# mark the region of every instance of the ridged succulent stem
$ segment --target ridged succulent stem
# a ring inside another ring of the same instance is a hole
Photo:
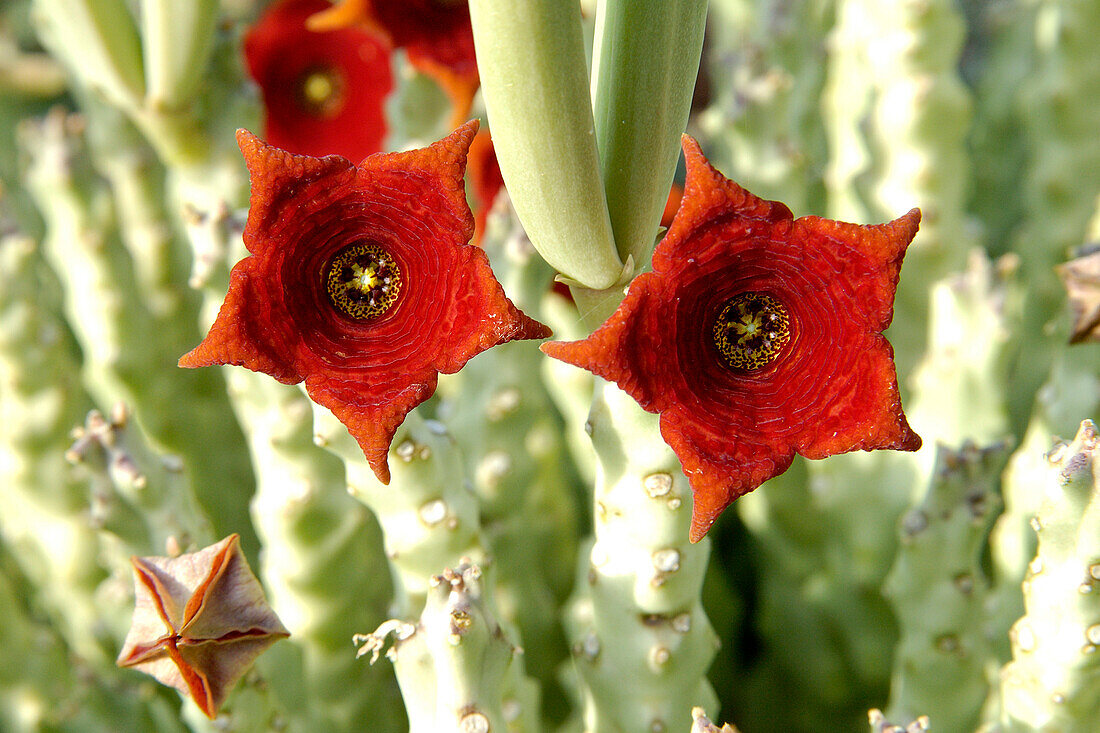
[[[1049,455],[1049,466],[1041,489],[1043,498],[1032,524],[1038,536],[1037,552],[1024,583],[1025,614],[1012,628],[1013,660],[1001,672],[1001,711],[996,731],[1057,730],[1072,733],[1090,731],[1096,724],[1095,712],[1100,701],[1100,672],[1096,654],[1100,644],[1100,458],[1100,436],[1094,423],[1085,420],[1072,443],[1057,445]]]
[[[487,543],[480,524],[478,500],[466,482],[463,461],[454,439],[441,422],[425,419],[414,409],[395,433],[389,453],[391,480],[387,486],[379,482],[348,430],[327,409],[314,405],[314,442],[345,460],[347,491],[373,512],[381,528],[394,588],[393,623],[405,624],[422,613],[437,584],[433,579],[443,570],[468,562],[485,567]],[[510,664],[500,700],[515,712],[510,717],[516,731],[536,730],[539,711],[538,689],[526,678],[521,657]],[[398,674],[413,731],[428,731],[413,716],[436,707],[445,703],[448,690],[437,689],[436,672],[428,665],[413,665],[420,673]],[[492,721],[503,716],[503,711],[483,711]],[[486,584],[491,585],[492,568],[487,568]],[[489,606],[489,613],[496,619],[500,615]]]
[[[148,694],[142,682],[114,667],[114,656],[127,628],[128,608],[116,599],[127,597],[131,583],[127,568],[105,567],[101,533],[88,521],[89,493],[87,482],[76,477],[64,456],[71,441],[70,432],[91,403],[80,382],[80,357],[58,312],[57,283],[34,242],[17,234],[0,238],[0,425],[0,478],[6,509],[0,513],[0,602],[19,603],[17,608],[3,610],[0,638],[4,650],[0,684],[7,698],[0,707],[0,723],[14,715],[14,730],[33,730],[70,724],[74,729],[101,727],[108,720],[120,731],[180,730],[169,701],[175,694]],[[18,602],[4,591],[17,592]]]
[[[567,457],[561,422],[539,374],[544,358],[534,342],[522,341],[500,345],[472,359],[458,374],[441,376],[438,393],[443,397],[436,413],[458,442],[479,505],[482,533],[492,558],[493,598],[503,623],[520,630],[527,669],[539,677],[545,691],[557,685],[558,668],[567,653],[560,622],[561,607],[572,585],[578,528],[575,476]],[[508,297],[527,314],[539,319],[540,302],[550,289],[553,272],[535,251],[502,193],[486,228],[482,244]],[[553,693],[545,701],[550,719],[562,718],[563,699],[553,699]]]
[[[293,635],[268,651],[256,662],[280,707],[282,719],[290,731],[350,730],[368,718],[378,730],[396,730],[404,723],[404,715],[391,672],[384,667],[371,668],[356,661],[350,639],[356,633],[385,619],[392,593],[378,525],[367,510],[347,495],[342,462],[313,443],[311,404],[298,388],[278,384],[267,376],[232,367],[226,369],[233,405],[246,432],[257,475],[257,490],[251,505],[253,523],[265,549],[258,572],[267,587],[269,600]]]
[[[389,645],[386,655],[393,663],[409,712],[409,733],[453,733],[538,730],[516,695],[514,686],[518,680],[526,689],[521,695],[526,701],[538,696],[533,682],[523,680],[520,656],[495,618],[486,583],[479,566],[464,562],[430,578],[424,607],[416,622],[387,621],[373,633],[356,636],[361,655],[369,653],[374,664],[383,648]]]
[[[140,10],[146,83],[146,104],[152,108],[170,113],[178,114],[192,101],[202,79],[213,44],[219,5],[218,0],[194,0],[182,3],[171,0],[142,0]]]
[[[3,408],[3,480],[6,509],[0,516],[0,524],[7,544],[41,597],[40,601],[67,643],[81,656],[95,664],[114,664],[107,647],[116,642],[107,632],[120,627],[124,634],[125,611],[114,613],[115,623],[103,624],[100,614],[105,610],[92,600],[107,572],[97,562],[98,540],[96,531],[82,514],[89,503],[85,484],[74,477],[63,455],[71,442],[69,431],[80,422],[91,401],[81,388],[79,359],[63,324],[41,285],[51,282],[41,276],[48,271],[32,241],[9,236],[0,250],[4,287],[0,289],[0,310],[5,326],[0,332],[0,404]]]
[[[971,116],[971,98],[957,71],[966,29],[956,4],[950,0],[911,1],[843,0],[838,3],[837,24],[830,42],[831,64],[824,100],[830,148],[835,152],[826,174],[831,217],[850,221],[867,222],[890,220],[916,205],[922,208],[921,229],[907,253],[896,301],[891,339],[900,373],[905,374],[913,367],[926,341],[927,293],[930,284],[963,267],[968,252],[977,243],[976,231],[966,219],[965,208],[971,177],[965,140]]]
[[[130,405],[155,450],[180,454],[186,463],[194,492],[212,520],[217,536],[240,532],[246,552],[254,554],[259,546],[247,520],[247,500],[253,480],[249,466],[236,451],[210,451],[211,444],[224,448],[242,444],[242,437],[221,397],[191,397],[206,394],[221,382],[216,374],[196,376],[168,367],[187,346],[181,335],[196,334],[192,321],[164,328],[141,297],[132,256],[122,242],[112,193],[89,167],[78,119],[57,112],[37,126],[24,126],[22,143],[33,153],[28,186],[49,227],[44,248],[66,291],[66,314],[84,350],[84,376],[89,389],[101,404],[111,405],[120,400]],[[180,424],[203,424],[207,428],[201,433],[180,429]]]
[[[587,733],[617,733],[670,729],[687,721],[693,706],[715,709],[716,698],[705,673],[717,650],[718,640],[701,605],[701,591],[709,554],[709,539],[693,544],[688,541],[692,494],[675,456],[660,436],[657,417],[642,410],[630,397],[613,386],[599,381],[589,421],[597,459],[597,476],[594,499],[595,539],[579,560],[578,576],[567,621],[567,631],[584,698],[583,719]]]
[[[902,518],[898,555],[883,588],[898,617],[900,636],[895,657],[888,718],[910,720],[926,710],[934,713],[935,724],[945,730],[975,730],[989,689],[985,669],[993,656],[984,611],[990,584],[981,566],[981,557],[989,526],[1000,510],[999,478],[1008,454],[1006,443],[983,448],[969,442],[957,450],[938,446],[936,466],[925,498]]]
[[[821,112],[821,96],[826,76],[826,39],[835,19],[834,3],[803,0],[788,2],[758,2],[754,0],[710,0],[709,52],[705,61],[709,106],[695,117],[700,140],[712,165],[758,196],[783,201],[797,215],[825,213],[824,188],[821,180],[829,155],[825,139],[824,118]]]
[[[1082,245],[1100,192],[1100,140],[1091,132],[1100,126],[1100,49],[1092,40],[1100,30],[1100,6],[1088,0],[1045,0],[1034,3],[1034,12],[1026,16],[1030,23],[1027,31],[1033,47],[1023,52],[1033,54],[1028,75],[1019,83],[1018,95],[1021,127],[1029,158],[1023,190],[1021,225],[1016,229],[1013,245],[1029,275],[1024,305],[1024,331],[1028,337],[1021,344],[1010,394],[1018,429],[1022,430],[1037,390],[1046,380],[1061,334],[1049,324],[1061,315],[1065,298],[1052,267],[1068,258],[1072,249]],[[1093,354],[1081,353],[1077,358],[1091,358],[1094,370],[1100,366]]]

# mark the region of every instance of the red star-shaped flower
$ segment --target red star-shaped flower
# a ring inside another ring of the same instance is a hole
[[[546,354],[584,368],[619,385],[646,410],[660,414],[661,435],[679,457],[695,496],[690,539],[699,541],[726,505],[789,467],[795,453],[814,459],[852,450],[886,448],[916,451],[922,441],[909,427],[901,408],[891,346],[881,334],[892,319],[894,293],[904,252],[917,230],[920,214],[916,209],[888,225],[862,226],[812,217],[794,218],[785,205],[755,197],[711,168],[695,141],[685,135],[686,193],[669,231],[653,255],[653,272],[636,277],[619,309],[592,336],[579,342],[543,344]]]
[[[434,393],[438,373],[454,373],[475,355],[495,345],[516,339],[545,338],[551,331],[522,313],[509,301],[493,275],[484,251],[469,244],[474,226],[462,183],[467,152],[478,126],[474,120],[426,149],[370,156],[357,166],[339,156],[320,158],[293,155],[269,146],[244,130],[237,133],[251,176],[253,194],[243,240],[252,255],[233,266],[228,295],[206,339],[178,362],[186,368],[229,363],[269,374],[284,384],[304,382],[309,396],[335,414],[356,438],[379,479],[388,484],[387,450],[395,431],[407,413]]]
[[[200,551],[175,557],[133,557],[136,601],[132,624],[117,661],[119,666],[136,668],[190,696],[206,715],[212,719],[232,688],[262,651],[289,634],[268,605],[260,585],[240,550],[236,534]]]
[[[359,28],[345,28],[323,32],[314,32],[306,29],[306,18],[330,7],[326,0],[280,0],[268,8],[245,36],[243,46],[249,74],[260,87],[263,95],[265,136],[271,144],[294,153],[312,155],[339,154],[356,161],[381,150],[387,130],[383,104],[393,86],[388,46],[375,35]]]
[[[468,2],[464,0],[338,0],[332,8],[313,17],[308,24],[311,29],[322,30],[359,26],[373,32],[396,48],[404,48],[412,65],[438,82],[452,100],[455,120],[461,121],[467,116],[480,81],[477,67]]]

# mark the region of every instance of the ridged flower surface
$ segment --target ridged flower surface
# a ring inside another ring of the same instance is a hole
[[[463,178],[467,152],[478,126],[474,120],[426,149],[373,155],[356,165],[339,156],[316,158],[288,154],[241,130],[237,136],[251,174],[252,194],[244,241],[251,255],[234,266],[225,302],[204,341],[179,361],[184,368],[230,363],[268,374],[287,385],[303,382],[310,397],[333,412],[356,438],[380,481],[388,483],[387,447],[407,412],[433,395],[439,373],[456,373],[472,356],[507,340],[548,337],[549,329],[520,312],[506,297],[481,249],[470,244],[474,222],[465,197]]]
[[[290,635],[266,602],[262,589],[240,549],[238,535],[233,535],[198,552],[172,557],[133,557],[136,601],[132,624],[117,662],[119,666],[135,668],[188,695],[208,717],[213,718],[229,693],[256,658],[272,644]]]
[[[904,253],[918,229],[920,214],[916,209],[886,225],[860,226],[810,216],[796,219],[785,205],[756,197],[711,168],[694,140],[684,136],[687,176],[684,198],[668,232],[653,254],[653,271],[636,277],[619,309],[587,340],[547,343],[542,348],[550,356],[581,367],[619,385],[646,410],[660,414],[661,435],[678,456],[695,494],[690,539],[699,541],[720,514],[733,500],[787,469],[796,453],[812,459],[858,449],[917,450],[921,443],[902,413],[892,349],[882,333],[892,319],[894,294]]]
[[[456,120],[466,118],[480,82],[476,61],[469,6],[467,0],[339,0],[330,9],[312,18],[308,26],[316,30],[352,27],[360,27],[376,34],[394,47],[405,49],[411,65],[436,80],[452,99]]]
[[[327,0],[280,0],[267,8],[244,38],[243,47],[249,74],[261,89],[263,97],[265,138],[271,144],[294,153],[316,156],[338,154],[355,161],[382,150],[387,129],[383,103],[393,87],[388,45],[376,35],[355,27],[318,32],[306,29],[306,21],[312,15],[331,7]]]

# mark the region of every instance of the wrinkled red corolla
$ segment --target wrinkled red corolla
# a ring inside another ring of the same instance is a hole
[[[270,144],[294,153],[315,156],[338,154],[355,161],[382,150],[387,129],[383,105],[393,86],[388,46],[375,35],[356,27],[322,32],[306,30],[307,17],[331,7],[326,0],[281,0],[268,8],[245,36],[243,46],[249,73],[263,93],[265,137]]]
[[[619,309],[589,338],[576,342],[543,344],[543,352],[615,382],[646,410],[660,414],[661,435],[678,455],[695,494],[690,539],[700,540],[725,506],[789,467],[795,453],[814,459],[857,449],[917,450],[921,443],[902,413],[891,346],[881,333],[892,320],[894,294],[904,253],[917,231],[920,215],[917,209],[886,225],[863,226],[810,217],[794,219],[787,206],[755,197],[711,168],[694,140],[684,136],[687,176],[685,195],[669,231],[654,253],[653,272],[636,277]]]
[[[411,65],[437,81],[451,99],[454,110],[454,119],[461,120],[467,116],[480,82],[476,61],[469,8],[467,0],[339,0],[329,9],[311,18],[308,26],[316,31],[358,26],[374,33],[394,47],[405,49]]]
[[[549,329],[520,312],[506,297],[481,249],[469,244],[474,226],[462,183],[467,153],[479,124],[472,120],[441,141],[423,149],[370,156],[357,166],[339,156],[316,158],[293,155],[266,144],[242,129],[237,136],[251,174],[252,194],[244,241],[252,255],[233,266],[227,298],[203,343],[179,360],[184,368],[230,363],[268,374],[287,385],[304,381],[309,397],[332,411],[356,438],[380,481],[389,483],[387,450],[395,431],[409,411],[434,393],[438,373],[455,373],[474,355],[508,340],[549,337]]]
[[[235,534],[200,551],[173,557],[132,557],[135,579],[135,607],[132,624],[116,664],[138,670],[189,695],[206,716],[214,718],[229,692],[261,653],[289,633],[267,603],[261,586],[248,565]]]

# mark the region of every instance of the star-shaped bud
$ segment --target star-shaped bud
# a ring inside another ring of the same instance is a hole
[[[213,718],[232,688],[264,650],[289,634],[265,600],[262,588],[240,550],[238,535],[234,534],[210,547],[176,557],[133,557],[136,601],[131,627],[117,661],[118,666],[135,668],[188,695],[208,717]]]
[[[653,271],[636,277],[619,309],[589,338],[573,343],[544,343],[543,352],[615,382],[649,412],[659,413],[662,436],[678,456],[695,494],[690,539],[698,542],[728,504],[788,468],[796,453],[816,459],[856,449],[918,449],[922,441],[909,427],[901,408],[892,349],[882,333],[892,319],[894,294],[904,253],[916,233],[921,213],[916,209],[886,225],[860,226],[810,216],[796,219],[784,204],[760,199],[722,176],[705,159],[694,139],[684,136],[687,175],[685,195],[668,232],[653,254]]]
[[[1087,252],[1061,265],[1057,269],[1065,287],[1074,317],[1073,330],[1070,339],[1071,344],[1089,341],[1100,341],[1100,245],[1093,245]]]

